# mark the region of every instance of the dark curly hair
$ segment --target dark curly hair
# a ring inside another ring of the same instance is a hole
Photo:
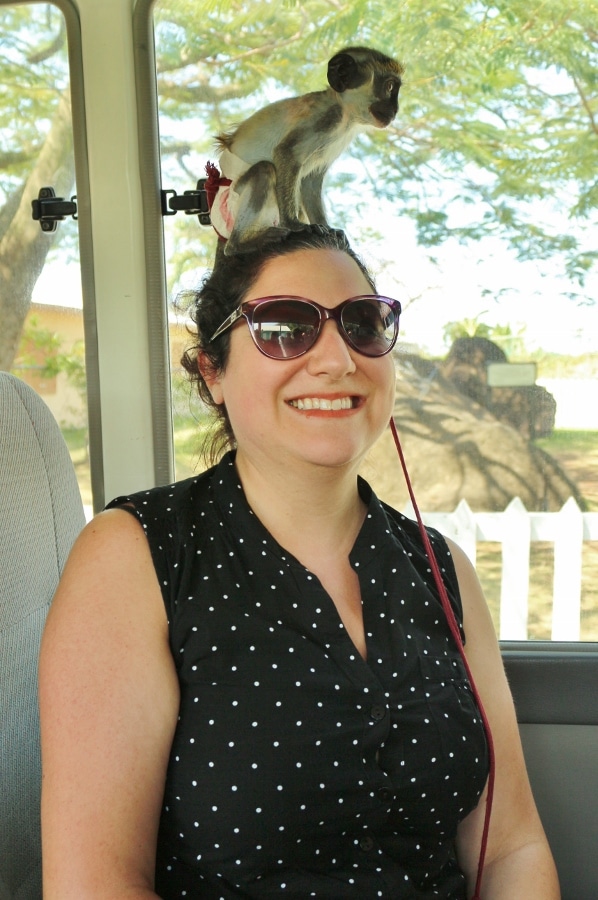
[[[254,250],[227,256],[219,251],[213,270],[205,276],[199,291],[185,293],[192,320],[196,326],[195,343],[186,350],[180,362],[188,374],[191,382],[196,384],[200,398],[212,413],[212,427],[203,440],[202,455],[208,464],[214,464],[223,452],[235,446],[235,439],[226,407],[215,403],[198,366],[198,357],[201,353],[215,374],[223,372],[227,365],[230,346],[230,331],[225,332],[212,343],[210,338],[230,313],[238,306],[257,279],[268,261],[300,250],[315,249],[337,250],[347,254],[355,261],[374,293],[376,289],[373,279],[363,262],[352,249],[343,231],[318,225],[306,225],[303,229],[291,232],[276,241],[264,241]]]

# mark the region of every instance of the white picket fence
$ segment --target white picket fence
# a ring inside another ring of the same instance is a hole
[[[552,640],[571,641],[580,640],[582,564],[583,541],[598,541],[598,513],[582,512],[573,498],[569,498],[559,512],[528,512],[519,498],[514,498],[503,512],[473,512],[466,501],[461,501],[453,512],[422,513],[423,522],[437,529],[460,545],[475,566],[477,541],[499,542],[502,546],[502,573],[500,603],[500,639],[525,641],[528,637],[528,617],[530,554],[531,541],[550,542],[554,544],[554,564],[552,630]],[[411,506],[405,511],[407,515],[414,516]]]

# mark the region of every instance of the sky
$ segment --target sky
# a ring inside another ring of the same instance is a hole
[[[514,334],[523,328],[526,346],[531,350],[540,349],[551,352],[576,355],[597,350],[598,306],[581,306],[562,293],[573,286],[565,279],[559,280],[554,263],[540,261],[519,263],[504,243],[489,239],[469,249],[454,242],[442,248],[435,248],[436,264],[431,263],[424,248],[419,248],[407,225],[400,241],[395,241],[396,264],[378,276],[378,287],[382,293],[396,294],[405,309],[402,326],[403,339],[423,345],[431,353],[441,353],[446,349],[443,340],[443,327],[446,322],[477,318],[487,325],[509,325]],[[593,278],[593,294],[598,302],[598,272]],[[390,256],[393,251],[391,241],[387,241]]]

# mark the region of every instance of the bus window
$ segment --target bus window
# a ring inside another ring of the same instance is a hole
[[[28,3],[1,3],[0,8],[0,40],[3,48],[0,75],[2,86],[0,180],[0,368],[14,373],[32,386],[42,397],[59,423],[73,459],[84,504],[91,506],[91,484],[88,447],[85,352],[76,209],[70,82],[66,23],[62,11],[52,4]],[[59,210],[47,207],[53,196],[65,202]],[[54,212],[64,216],[59,220],[46,217]]]
[[[242,7],[159,0],[154,6],[163,188],[179,195],[196,188],[208,161],[218,162],[213,138],[270,101],[326,87],[326,61],[344,45],[371,44],[407,64],[398,117],[386,130],[359,137],[334,165],[325,182],[325,201],[332,223],[343,227],[372,268],[381,292],[400,299],[404,309],[398,350],[396,419],[420,507],[428,521],[461,541],[477,564],[499,635],[506,640],[598,640],[598,412],[592,399],[598,364],[595,348],[597,276],[592,267],[591,221],[571,214],[571,184],[582,198],[590,183],[571,156],[569,181],[552,169],[551,191],[524,183],[539,161],[528,156],[532,114],[538,123],[558,110],[583,134],[585,115],[566,61],[553,65],[555,49],[542,43],[543,59],[534,56],[537,37],[515,24],[507,42],[496,22],[493,30],[475,8],[451,22],[427,6],[411,19],[405,8],[388,2],[383,35],[366,16],[318,1],[274,7],[265,2]],[[197,215],[165,215],[166,258],[170,296],[197,284],[215,256],[216,234],[199,225]],[[177,475],[182,476],[198,465],[198,435],[206,424],[200,408],[185,392],[178,363],[186,338],[184,311],[171,308]],[[408,497],[390,434],[383,436],[363,471],[379,494],[397,508],[408,508]],[[506,66],[513,75],[503,82],[490,74],[481,89],[476,64],[491,72],[507,44],[515,48]],[[565,150],[557,127],[541,133],[555,159]],[[462,34],[458,79],[442,76],[447,58],[455,66],[456,34]],[[574,47],[577,32],[573,19],[566,37]]]

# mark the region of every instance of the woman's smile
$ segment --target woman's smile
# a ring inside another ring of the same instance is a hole
[[[356,396],[326,397],[314,397],[302,397],[288,401],[289,405],[299,410],[312,411],[343,411],[357,408],[361,403],[361,399]]]

